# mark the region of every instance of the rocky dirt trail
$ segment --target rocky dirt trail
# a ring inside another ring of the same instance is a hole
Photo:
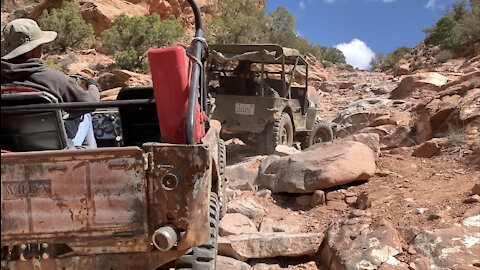
[[[480,269],[480,161],[479,157],[480,129],[480,91],[478,59],[469,60],[452,60],[443,65],[428,68],[396,77],[377,72],[333,70],[334,79],[311,85],[319,108],[319,115],[337,124],[337,139],[303,154],[293,149],[278,149],[278,156],[257,156],[253,147],[235,139],[227,141],[229,196],[228,212],[221,224],[219,245],[221,257],[219,269]],[[406,90],[401,99],[391,96]]]

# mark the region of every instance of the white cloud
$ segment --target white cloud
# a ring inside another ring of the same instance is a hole
[[[396,1],[394,0],[381,0],[385,3],[390,3]]]
[[[436,0],[428,0],[428,1],[425,7],[428,8],[432,9],[436,7]]]
[[[335,46],[338,49],[343,52],[345,56],[347,64],[349,64],[360,69],[368,69],[370,66],[370,62],[372,58],[375,54],[366,44],[366,43],[360,40],[355,38],[349,43],[342,43]]]
[[[299,2],[299,6],[301,10],[305,10],[306,9],[306,5],[304,1],[302,0]]]

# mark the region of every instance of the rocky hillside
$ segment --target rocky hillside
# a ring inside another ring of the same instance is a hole
[[[194,15],[187,1],[185,0],[83,0],[78,2],[80,3],[82,16],[86,22],[90,24],[94,27],[95,35],[100,36],[103,31],[110,28],[115,17],[122,13],[132,16],[147,16],[153,14],[158,14],[163,20],[172,15],[190,32],[194,30]],[[49,10],[53,8],[59,8],[64,0],[2,0],[2,23],[6,23],[16,17],[28,17],[36,20],[44,10]],[[200,8],[210,5],[215,6],[216,0],[199,0],[196,1]],[[207,21],[214,15],[204,11],[203,15]],[[265,7],[265,0],[258,0],[259,9]]]
[[[235,139],[227,142],[229,193],[228,213],[220,225],[220,250],[223,269],[478,269],[480,265],[480,128],[480,55],[469,59],[455,59],[440,65],[426,63],[425,68],[414,71],[406,67],[403,75],[394,76],[376,72],[331,70],[329,76],[317,69],[322,79],[312,82],[310,96],[316,97],[320,116],[333,121],[337,126],[337,138],[334,142],[305,150],[278,148],[275,156],[256,156],[253,147]]]

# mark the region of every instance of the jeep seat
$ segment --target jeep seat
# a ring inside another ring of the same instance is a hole
[[[220,86],[222,88],[226,91],[222,94],[231,95],[247,95],[247,88],[245,79],[237,77],[231,77],[221,76],[219,80]]]
[[[11,114],[1,114],[1,135],[2,149],[15,152],[19,152],[49,150],[60,150],[67,147],[67,136],[64,126],[61,112],[57,110],[58,111]],[[19,86],[2,86],[1,106],[10,106],[49,103],[58,103],[58,100],[52,94],[27,87]]]
[[[155,103],[152,103],[144,105],[135,105],[120,107],[119,111],[122,127],[123,139],[125,146],[142,146],[143,143],[148,142],[161,142],[161,136],[158,118]],[[153,98],[153,87],[149,86],[144,87],[130,87],[121,89],[117,97],[117,100],[146,99]]]
[[[277,91],[280,96],[280,97],[285,98],[287,97],[287,93],[288,83],[282,80],[276,79],[272,79],[269,78],[265,79],[265,84],[269,85],[271,87],[275,90]]]

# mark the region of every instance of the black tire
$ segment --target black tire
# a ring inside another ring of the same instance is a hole
[[[226,178],[226,150],[224,142],[224,140],[220,139],[219,142],[219,151],[218,149],[219,154],[218,158],[220,179],[218,195],[219,213],[219,218],[221,219],[226,214],[228,199],[226,192],[226,185],[227,187]]]
[[[305,149],[317,143],[325,142],[329,142],[333,140],[333,132],[332,127],[330,123],[326,121],[317,119],[314,124],[311,131],[308,136],[306,141],[306,145]]]
[[[272,154],[275,150],[276,146],[281,145],[293,146],[293,138],[294,134],[293,125],[289,115],[285,112],[283,112],[280,119],[277,120],[273,123],[267,126],[266,135],[266,150],[267,154]]]
[[[210,199],[210,212],[209,216],[210,230],[210,239],[206,243],[200,246],[192,248],[192,251],[184,255],[175,261],[175,269],[180,270],[216,270],[216,264],[218,248],[218,230],[219,212],[218,199],[217,194],[212,192]]]

